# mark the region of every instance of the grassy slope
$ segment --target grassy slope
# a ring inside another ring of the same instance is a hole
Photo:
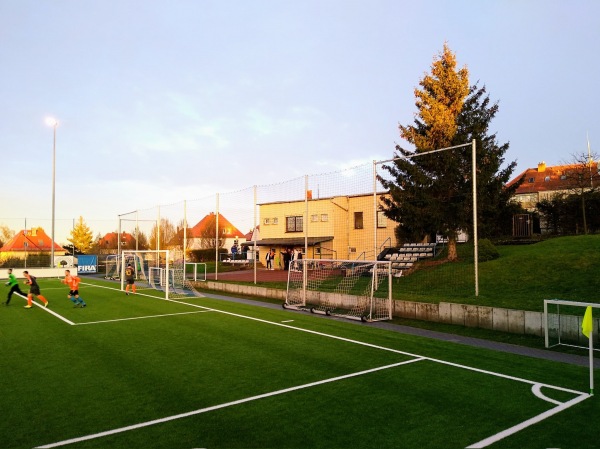
[[[500,307],[524,310],[543,311],[543,299],[561,299],[594,302],[600,302],[600,245],[600,235],[589,235],[554,238],[533,245],[497,246],[501,258],[479,264],[480,295],[474,296],[473,281],[472,246],[466,245],[460,247],[461,262],[443,265],[394,281],[394,298],[436,303],[442,301]],[[412,326],[536,347],[540,347],[544,343],[537,337],[524,336],[436,323],[402,319],[394,319],[396,323]],[[260,286],[286,289],[285,283],[261,283]],[[445,281],[438,281],[451,277],[456,279],[450,293]],[[421,288],[426,283],[428,288]]]
[[[600,245],[600,235],[562,237],[546,240],[533,245],[497,246],[501,258],[479,264],[479,296],[475,296],[474,291],[472,245],[464,245],[459,248],[460,262],[448,263],[421,270],[400,279],[394,279],[393,296],[397,299],[436,303],[443,302],[451,302],[538,311],[543,310],[543,299],[560,299],[591,302],[600,302]],[[285,289],[287,283],[279,282],[260,282],[261,286]]]

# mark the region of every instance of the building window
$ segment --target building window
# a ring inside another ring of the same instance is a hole
[[[303,217],[301,216],[292,216],[290,217],[286,217],[286,232],[302,232],[303,230]]]
[[[278,219],[277,217],[273,217],[272,219],[272,223],[273,225],[277,225],[278,223]]]
[[[386,228],[387,226],[387,218],[384,213],[383,211],[378,211],[377,214],[377,228]]]
[[[544,179],[545,182],[549,182],[550,180],[550,176],[546,176]]]
[[[269,218],[265,218],[263,222],[264,225],[268,225],[270,224],[270,220]]]
[[[363,212],[354,212],[354,229],[363,229]]]
[[[530,177],[528,181],[529,183],[533,183],[535,182],[535,178],[531,177],[531,179]]]
[[[324,222],[328,222],[328,214],[321,214],[321,221]]]
[[[318,215],[316,214],[312,215],[311,216],[311,222],[317,222],[318,220]]]

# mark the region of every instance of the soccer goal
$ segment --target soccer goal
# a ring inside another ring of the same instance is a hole
[[[553,299],[551,300],[544,300],[544,316],[545,342],[545,347],[550,348],[562,345],[586,349],[589,344],[589,340],[582,332],[582,321],[587,307],[590,306],[596,309],[600,309],[600,304],[570,301],[564,300]],[[598,340],[598,319],[592,319],[593,327],[592,337],[596,343]]]
[[[199,263],[185,262],[186,274],[186,279],[196,282],[205,282],[207,279],[207,263]]]
[[[388,320],[392,318],[392,308],[391,287],[392,277],[391,262],[386,261],[312,259],[301,259],[296,261],[288,273],[287,295],[283,307],[303,310],[365,321],[373,321]]]
[[[109,279],[114,280],[119,278],[119,267],[120,269],[119,260],[120,256],[116,255],[108,255],[105,260],[105,279]]]
[[[195,291],[190,283],[186,280],[184,267],[183,263],[175,263],[171,260],[169,250],[131,251],[122,251],[121,258],[121,273],[124,273],[126,266],[131,265],[135,272],[135,281],[137,293],[145,294],[166,299],[180,298],[190,296],[194,296]],[[125,276],[121,276],[121,290],[125,291]]]

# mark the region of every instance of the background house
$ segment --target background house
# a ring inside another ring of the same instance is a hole
[[[206,249],[215,248],[216,238],[217,216],[212,212],[199,221],[196,225],[189,229],[187,233],[188,243],[188,250]],[[234,242],[240,244],[245,240],[245,233],[242,232],[221,214],[219,212],[218,219],[219,237],[217,246],[228,250],[233,246]]]
[[[586,168],[581,165],[571,164],[551,166],[547,166],[545,162],[540,162],[536,168],[529,168],[518,175],[506,185],[511,186],[523,177],[524,181],[517,189],[514,196],[514,200],[520,203],[524,209],[532,212],[536,210],[536,203],[546,199],[551,199],[555,195],[572,193],[574,188],[573,175],[582,171],[586,178],[584,185],[587,185],[588,179],[590,187],[595,187],[598,183],[598,162],[591,162]],[[587,176],[587,171],[589,171],[589,179]]]
[[[545,162],[540,162],[536,168],[530,168],[521,173],[506,185],[510,186],[523,179],[522,183],[515,192],[513,200],[519,203],[529,214],[520,215],[513,218],[513,235],[518,237],[524,235],[523,230],[527,230],[527,234],[552,232],[546,216],[538,216],[537,204],[545,200],[550,201],[558,196],[575,194],[580,195],[584,192],[597,189],[600,179],[597,162],[591,161],[577,164],[567,164],[552,166],[547,166]]]
[[[373,194],[342,196],[314,199],[294,201],[276,202],[260,204],[260,239],[256,244],[261,247],[274,248],[277,256],[275,266],[279,267],[282,254],[289,248],[305,250],[305,230],[308,252],[304,257],[330,259],[362,259],[373,260],[384,247],[396,246],[395,229],[397,223],[385,217],[382,211],[376,210],[384,193],[377,193],[375,205]],[[308,220],[305,224],[305,214]]]
[[[50,256],[52,252],[52,247],[54,247],[54,251],[56,255],[65,255],[65,249],[52,240],[41,227],[37,227],[27,230],[23,230],[16,233],[14,237],[7,241],[0,249],[0,257],[2,261],[12,258],[25,259],[37,255]]]
[[[106,234],[98,240],[98,252],[101,254],[110,254],[115,253],[118,248],[119,236],[119,232],[111,232]],[[120,232],[121,240],[121,249],[123,250],[127,249],[132,250],[136,249],[136,240],[134,236],[126,232]],[[145,249],[144,247],[139,249]]]

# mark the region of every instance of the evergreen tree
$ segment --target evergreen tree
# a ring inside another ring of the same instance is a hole
[[[509,143],[498,144],[496,133],[489,134],[489,126],[499,109],[498,103],[491,103],[485,87],[479,88],[476,83],[470,89],[470,93],[458,118],[457,134],[453,140],[453,145],[476,140],[478,232],[480,238],[487,238],[510,234],[512,230],[512,218],[514,214],[525,212],[520,205],[511,200],[522,181],[514,183],[511,187],[506,187],[516,167],[516,161],[512,161],[502,168],[505,161],[504,155],[509,148]],[[468,188],[472,190],[471,174],[472,158],[471,148],[469,147],[467,153],[462,156],[465,160],[464,176],[469,178]],[[473,224],[472,219],[465,223],[463,228],[473,235]],[[472,217],[472,201],[465,201],[464,205],[469,216]],[[473,198],[470,194],[466,198]]]
[[[464,144],[476,139],[478,209],[479,229],[485,229],[484,236],[489,236],[498,231],[498,224],[511,217],[513,208],[509,200],[519,183],[508,189],[504,187],[516,166],[514,162],[500,170],[508,144],[498,146],[495,134],[488,135],[489,124],[498,110],[497,103],[491,105],[485,88],[469,87],[467,68],[457,69],[455,56],[445,43],[443,51],[433,63],[430,75],[426,75],[420,83],[422,90],[415,89],[417,112],[414,125],[400,126],[400,136],[416,147],[413,152],[396,145],[396,158],[392,164],[383,166],[391,175],[391,179],[380,178],[382,185],[390,191],[390,197],[383,200],[383,210],[388,217],[400,223],[397,229],[397,236],[400,241],[418,241],[434,239],[437,232],[448,237],[448,260],[457,260],[456,241],[459,230],[466,230],[473,236],[472,217],[472,146],[452,150],[422,154],[435,150]]]
[[[71,231],[71,238],[67,239],[72,245],[76,252],[83,254],[85,254],[89,252],[93,246],[93,234],[91,230],[85,223],[82,217],[80,216],[78,221]]]

